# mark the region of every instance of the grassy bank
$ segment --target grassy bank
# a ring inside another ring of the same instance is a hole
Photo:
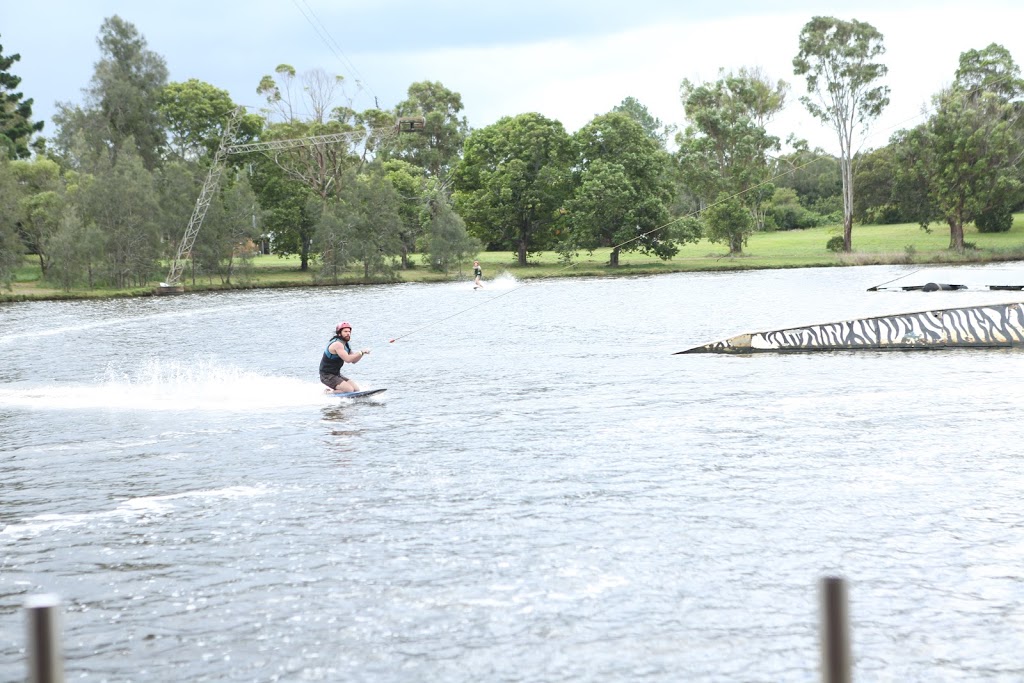
[[[592,254],[582,253],[573,265],[565,266],[554,252],[532,255],[526,267],[518,266],[513,252],[482,252],[479,256],[486,280],[507,272],[518,279],[569,276],[617,276],[695,271],[844,266],[900,263],[917,264],[949,263],[958,264],[1024,260],[1024,214],[1017,214],[1011,231],[994,234],[980,234],[972,226],[966,230],[965,240],[975,246],[961,255],[948,250],[949,236],[944,226],[935,226],[929,234],[915,224],[876,226],[855,226],[853,234],[854,251],[849,254],[836,254],[824,248],[828,239],[841,231],[834,227],[752,234],[742,256],[729,257],[722,246],[704,241],[685,246],[670,262],[627,251],[620,256],[620,267],[608,268],[609,249],[601,249]],[[318,285],[313,271],[301,272],[298,257],[270,256],[258,256],[246,281],[224,286],[219,279],[200,279],[194,282],[185,274],[186,291],[209,291],[231,289],[308,286]],[[65,292],[42,280],[37,259],[27,257],[10,290],[0,289],[0,301],[118,297],[153,295],[156,285],[127,289],[79,289]],[[422,265],[425,259],[415,256],[416,267],[399,273],[397,282],[440,282],[471,279],[471,262],[467,261],[460,272],[438,273]],[[340,284],[369,284],[358,272],[351,272]]]

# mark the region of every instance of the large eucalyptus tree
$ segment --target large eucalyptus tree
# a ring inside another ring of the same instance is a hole
[[[683,80],[681,94],[688,122],[687,128],[675,138],[678,144],[677,159],[683,182],[706,208],[724,197],[732,197],[751,214],[751,220],[736,224],[736,230],[748,232],[764,220],[764,204],[773,194],[772,169],[767,156],[781,147],[778,138],[768,133],[764,125],[783,107],[788,86],[783,81],[773,82],[757,70],[742,69],[735,73],[721,72],[718,81],[696,84]],[[741,253],[746,234],[727,240],[731,254]]]
[[[877,84],[888,72],[887,66],[876,61],[885,51],[882,34],[870,24],[856,20],[846,21],[831,17],[815,16],[802,28],[799,38],[799,51],[793,62],[795,75],[805,77],[808,94],[800,100],[812,115],[832,127],[837,135],[840,149],[840,165],[843,193],[844,251],[852,250],[852,229],[854,209],[854,173],[853,162],[858,134],[865,135],[871,123],[889,103],[889,87]]]

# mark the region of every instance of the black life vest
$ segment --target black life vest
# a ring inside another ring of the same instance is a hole
[[[334,375],[340,375],[341,368],[344,364],[344,360],[338,355],[331,352],[329,347],[336,341],[343,341],[340,337],[336,336],[330,339],[324,351],[320,364],[319,372]],[[343,342],[345,348],[348,353],[352,352],[348,342]]]

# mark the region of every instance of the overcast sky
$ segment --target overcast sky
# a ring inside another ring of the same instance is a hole
[[[961,52],[999,42],[1024,64],[1024,4],[1017,0],[974,0],[970,2],[860,0],[856,3],[821,0],[686,2],[679,0],[630,0],[486,2],[482,0],[361,1],[339,0],[185,0],[145,3],[134,0],[0,0],[0,41],[5,55],[22,55],[11,71],[23,79],[19,90],[35,100],[34,117],[48,122],[43,134],[51,133],[56,101],[80,104],[100,54],[96,41],[103,20],[115,14],[134,25],[167,64],[172,82],[196,78],[228,91],[236,102],[259,109],[264,103],[255,91],[260,78],[284,62],[302,71],[318,68],[344,76],[354,108],[391,108],[404,98],[411,82],[436,81],[461,94],[470,127],[484,127],[504,116],[534,111],[562,122],[570,133],[632,95],[665,123],[684,124],[679,82],[715,80],[720,68],[759,67],[771,77],[791,83],[789,107],[771,129],[783,139],[791,132],[836,153],[835,133],[809,117],[798,100],[806,85],[791,72],[801,27],[815,14],[868,22],[883,33],[892,103],[864,141],[864,147],[882,146],[894,131],[918,124],[931,95],[951,82]]]

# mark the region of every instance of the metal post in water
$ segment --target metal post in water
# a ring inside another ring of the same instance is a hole
[[[59,597],[54,594],[42,594],[28,597],[24,605],[27,617],[28,644],[27,649],[29,674],[28,679],[29,683],[64,683],[63,663],[60,644],[60,630]]]
[[[852,675],[849,620],[846,581],[839,577],[824,577],[820,583],[821,603],[821,631],[822,657],[821,661],[822,683],[851,683]]]

